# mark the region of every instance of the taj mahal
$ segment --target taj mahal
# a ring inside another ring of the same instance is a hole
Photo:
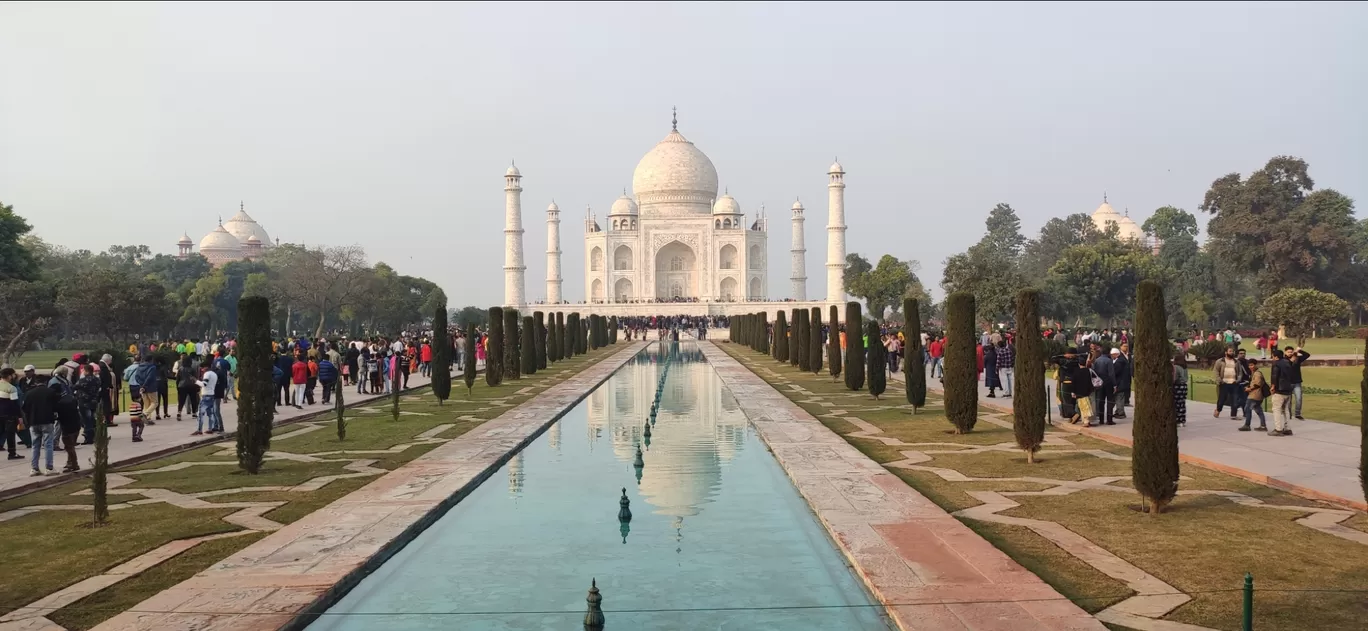
[[[593,311],[604,315],[655,315],[666,302],[672,314],[717,315],[840,304],[846,300],[843,282],[845,264],[844,169],[837,161],[828,168],[828,207],[825,299],[808,300],[804,230],[805,208],[798,200],[791,206],[790,287],[786,301],[769,296],[768,218],[763,211],[747,217],[738,201],[724,189],[719,197],[718,174],[710,158],[680,133],[675,115],[669,133],[639,160],[632,178],[632,190],[615,199],[602,222],[594,211],[586,209],[584,221],[585,257],[583,264],[586,294]],[[522,174],[515,164],[505,172],[505,306],[527,312],[537,310],[553,312],[582,310],[584,303],[570,304],[562,294],[561,209],[552,201],[547,210],[547,261],[545,301],[529,301],[526,293],[521,202]]]

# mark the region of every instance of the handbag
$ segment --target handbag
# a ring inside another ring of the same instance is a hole
[[[1103,380],[1090,368],[1089,370],[1090,374],[1090,379],[1091,383],[1094,388],[1101,388],[1103,384]]]

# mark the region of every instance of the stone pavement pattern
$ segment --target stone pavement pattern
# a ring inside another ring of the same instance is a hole
[[[369,460],[354,460],[354,473],[368,475],[385,474],[374,482],[287,526],[277,528],[269,535],[189,579],[96,626],[99,631],[163,630],[167,631],[213,629],[217,631],[276,629],[290,622],[388,546],[417,533],[410,530],[426,516],[456,502],[531,439],[579,401],[646,345],[637,341],[517,406],[391,472],[368,470]],[[60,627],[39,625],[47,619],[29,618],[29,626],[0,626],[0,631],[49,631]],[[414,445],[435,435],[431,429],[415,439]]]
[[[1136,594],[1097,613],[1096,618],[1105,622],[1148,631],[1198,631],[1204,627],[1159,619],[1192,599],[1188,595],[1058,523],[999,514],[1019,505],[1009,497],[1067,495],[1082,491],[1098,491],[1134,494],[1131,488],[1113,485],[1129,476],[1108,476],[1079,480],[1060,480],[1035,476],[992,478],[967,476],[953,469],[929,465],[937,454],[973,455],[998,453],[1015,457],[1021,453],[1015,442],[981,445],[952,442],[910,443],[885,435],[880,428],[851,414],[856,411],[910,410],[898,392],[877,403],[861,392],[843,393],[837,395],[813,393],[762,364],[751,366],[777,384],[804,398],[802,402],[820,405],[828,410],[820,418],[848,423],[860,428],[846,437],[874,440],[890,446],[914,448],[898,451],[905,459],[885,463],[881,466],[931,473],[946,481],[958,483],[1028,483],[1047,486],[1038,491],[965,491],[982,504],[955,512],[954,516],[1028,528],[1078,559],[1129,587]],[[1212,495],[1245,506],[1306,513],[1294,523],[1368,547],[1368,533],[1341,525],[1357,513],[1349,510],[1269,504],[1244,494],[1220,490],[1182,490],[1179,495]],[[1102,459],[1129,461],[1129,457],[1098,449],[1080,449],[1058,432],[1046,432],[1044,445],[1048,454],[1079,453]],[[979,421],[1010,429],[1013,423],[1008,413],[981,413]],[[941,400],[929,397],[924,411],[941,410]]]
[[[1179,449],[1183,460],[1312,498],[1329,501],[1367,511],[1368,507],[1359,478],[1359,457],[1360,429],[1349,425],[1308,419],[1303,421],[1292,420],[1293,437],[1272,437],[1257,431],[1241,432],[1236,429],[1243,422],[1229,420],[1227,414],[1213,419],[1214,404],[1188,400],[1187,405],[1188,425],[1179,428]],[[1058,428],[1076,431],[1116,444],[1131,446],[1132,418],[1116,420],[1116,425],[1087,428],[1060,423],[1056,406],[1052,411]],[[1011,398],[986,398],[987,390],[980,384],[979,404],[1010,411]],[[928,390],[940,391],[943,384],[927,375]],[[893,377],[902,381],[904,372],[893,373]],[[1053,402],[1053,384],[1047,380]]]
[[[109,460],[112,466],[140,457],[181,447],[215,442],[221,438],[212,436],[190,436],[196,425],[195,416],[186,415],[182,421],[164,419],[145,429],[143,442],[138,443],[130,442],[131,431],[126,412],[116,417],[117,427],[110,429]],[[76,476],[66,475],[37,478],[30,477],[31,469],[30,450],[20,446],[20,452],[26,459],[0,461],[0,492],[25,486],[38,480],[49,482],[64,481]],[[275,419],[277,425],[329,410],[332,407],[319,404],[301,409],[282,407],[277,409]],[[237,423],[237,406],[234,400],[223,402],[222,409],[225,437],[230,438],[235,434]],[[352,388],[345,393],[344,401],[349,405],[386,398],[386,395],[360,395]],[[90,469],[95,447],[80,445],[77,452],[83,470]],[[412,389],[428,385],[430,380],[419,375],[411,375],[408,386]],[[59,468],[65,461],[66,453],[55,452],[54,461]],[[453,375],[453,382],[463,373],[457,369]]]
[[[893,475],[712,343],[699,345],[750,420],[835,541],[901,629],[988,630],[1105,629],[1103,625],[956,519]]]

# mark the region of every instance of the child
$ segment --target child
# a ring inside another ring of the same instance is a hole
[[[131,396],[129,403],[130,424],[132,432],[132,442],[142,442],[142,435],[144,428],[144,424],[143,409],[141,397],[137,396]]]

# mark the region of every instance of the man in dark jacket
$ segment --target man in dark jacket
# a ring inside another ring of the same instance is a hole
[[[1306,359],[1310,358],[1310,354],[1298,347],[1289,347],[1285,348],[1285,357],[1289,364],[1289,376],[1293,385],[1292,393],[1295,404],[1294,417],[1299,420],[1304,420],[1302,413],[1302,376],[1301,369]]]
[[[112,428],[117,426],[114,420],[116,415],[119,411],[118,406],[118,394],[121,390],[120,377],[112,368],[112,355],[104,354],[98,364],[99,375],[101,382],[101,399],[104,403],[106,427]]]
[[[1286,354],[1273,364],[1271,378],[1271,400],[1273,408],[1273,428],[1268,432],[1270,436],[1283,436],[1292,434],[1287,422],[1291,412],[1290,405],[1294,391],[1293,374],[1294,363],[1290,359],[1296,356],[1292,347],[1288,347]]]
[[[24,458],[17,453],[16,442],[18,424],[22,415],[19,387],[16,383],[18,376],[17,371],[6,365],[0,372],[0,428],[3,432],[2,439],[7,450],[9,460],[16,460]]]
[[[56,416],[56,393],[44,382],[40,381],[25,390],[22,408],[25,423],[31,431],[32,441],[32,469],[31,476],[39,476],[43,475],[39,467],[41,454],[46,450],[46,470],[48,475],[54,475],[54,442],[57,433]]]
[[[322,389],[322,405],[329,405],[333,391],[336,386],[336,382],[338,378],[338,372],[336,366],[328,359],[327,355],[322,355],[318,361],[318,381]]]
[[[1093,405],[1096,424],[1114,425],[1113,411],[1116,383],[1114,366],[1109,355],[1103,354],[1094,359],[1091,369],[1102,381],[1102,385],[1093,391]]]
[[[154,420],[148,417],[157,409],[159,400],[158,396],[160,376],[160,371],[155,362],[155,358],[150,353],[143,356],[142,360],[134,370],[133,379],[129,382],[138,384],[145,425],[155,425]]]
[[[1112,350],[1111,356],[1116,383],[1115,406],[1113,418],[1126,419],[1125,408],[1129,403],[1133,372],[1128,351],[1128,344],[1124,343],[1119,347]]]

